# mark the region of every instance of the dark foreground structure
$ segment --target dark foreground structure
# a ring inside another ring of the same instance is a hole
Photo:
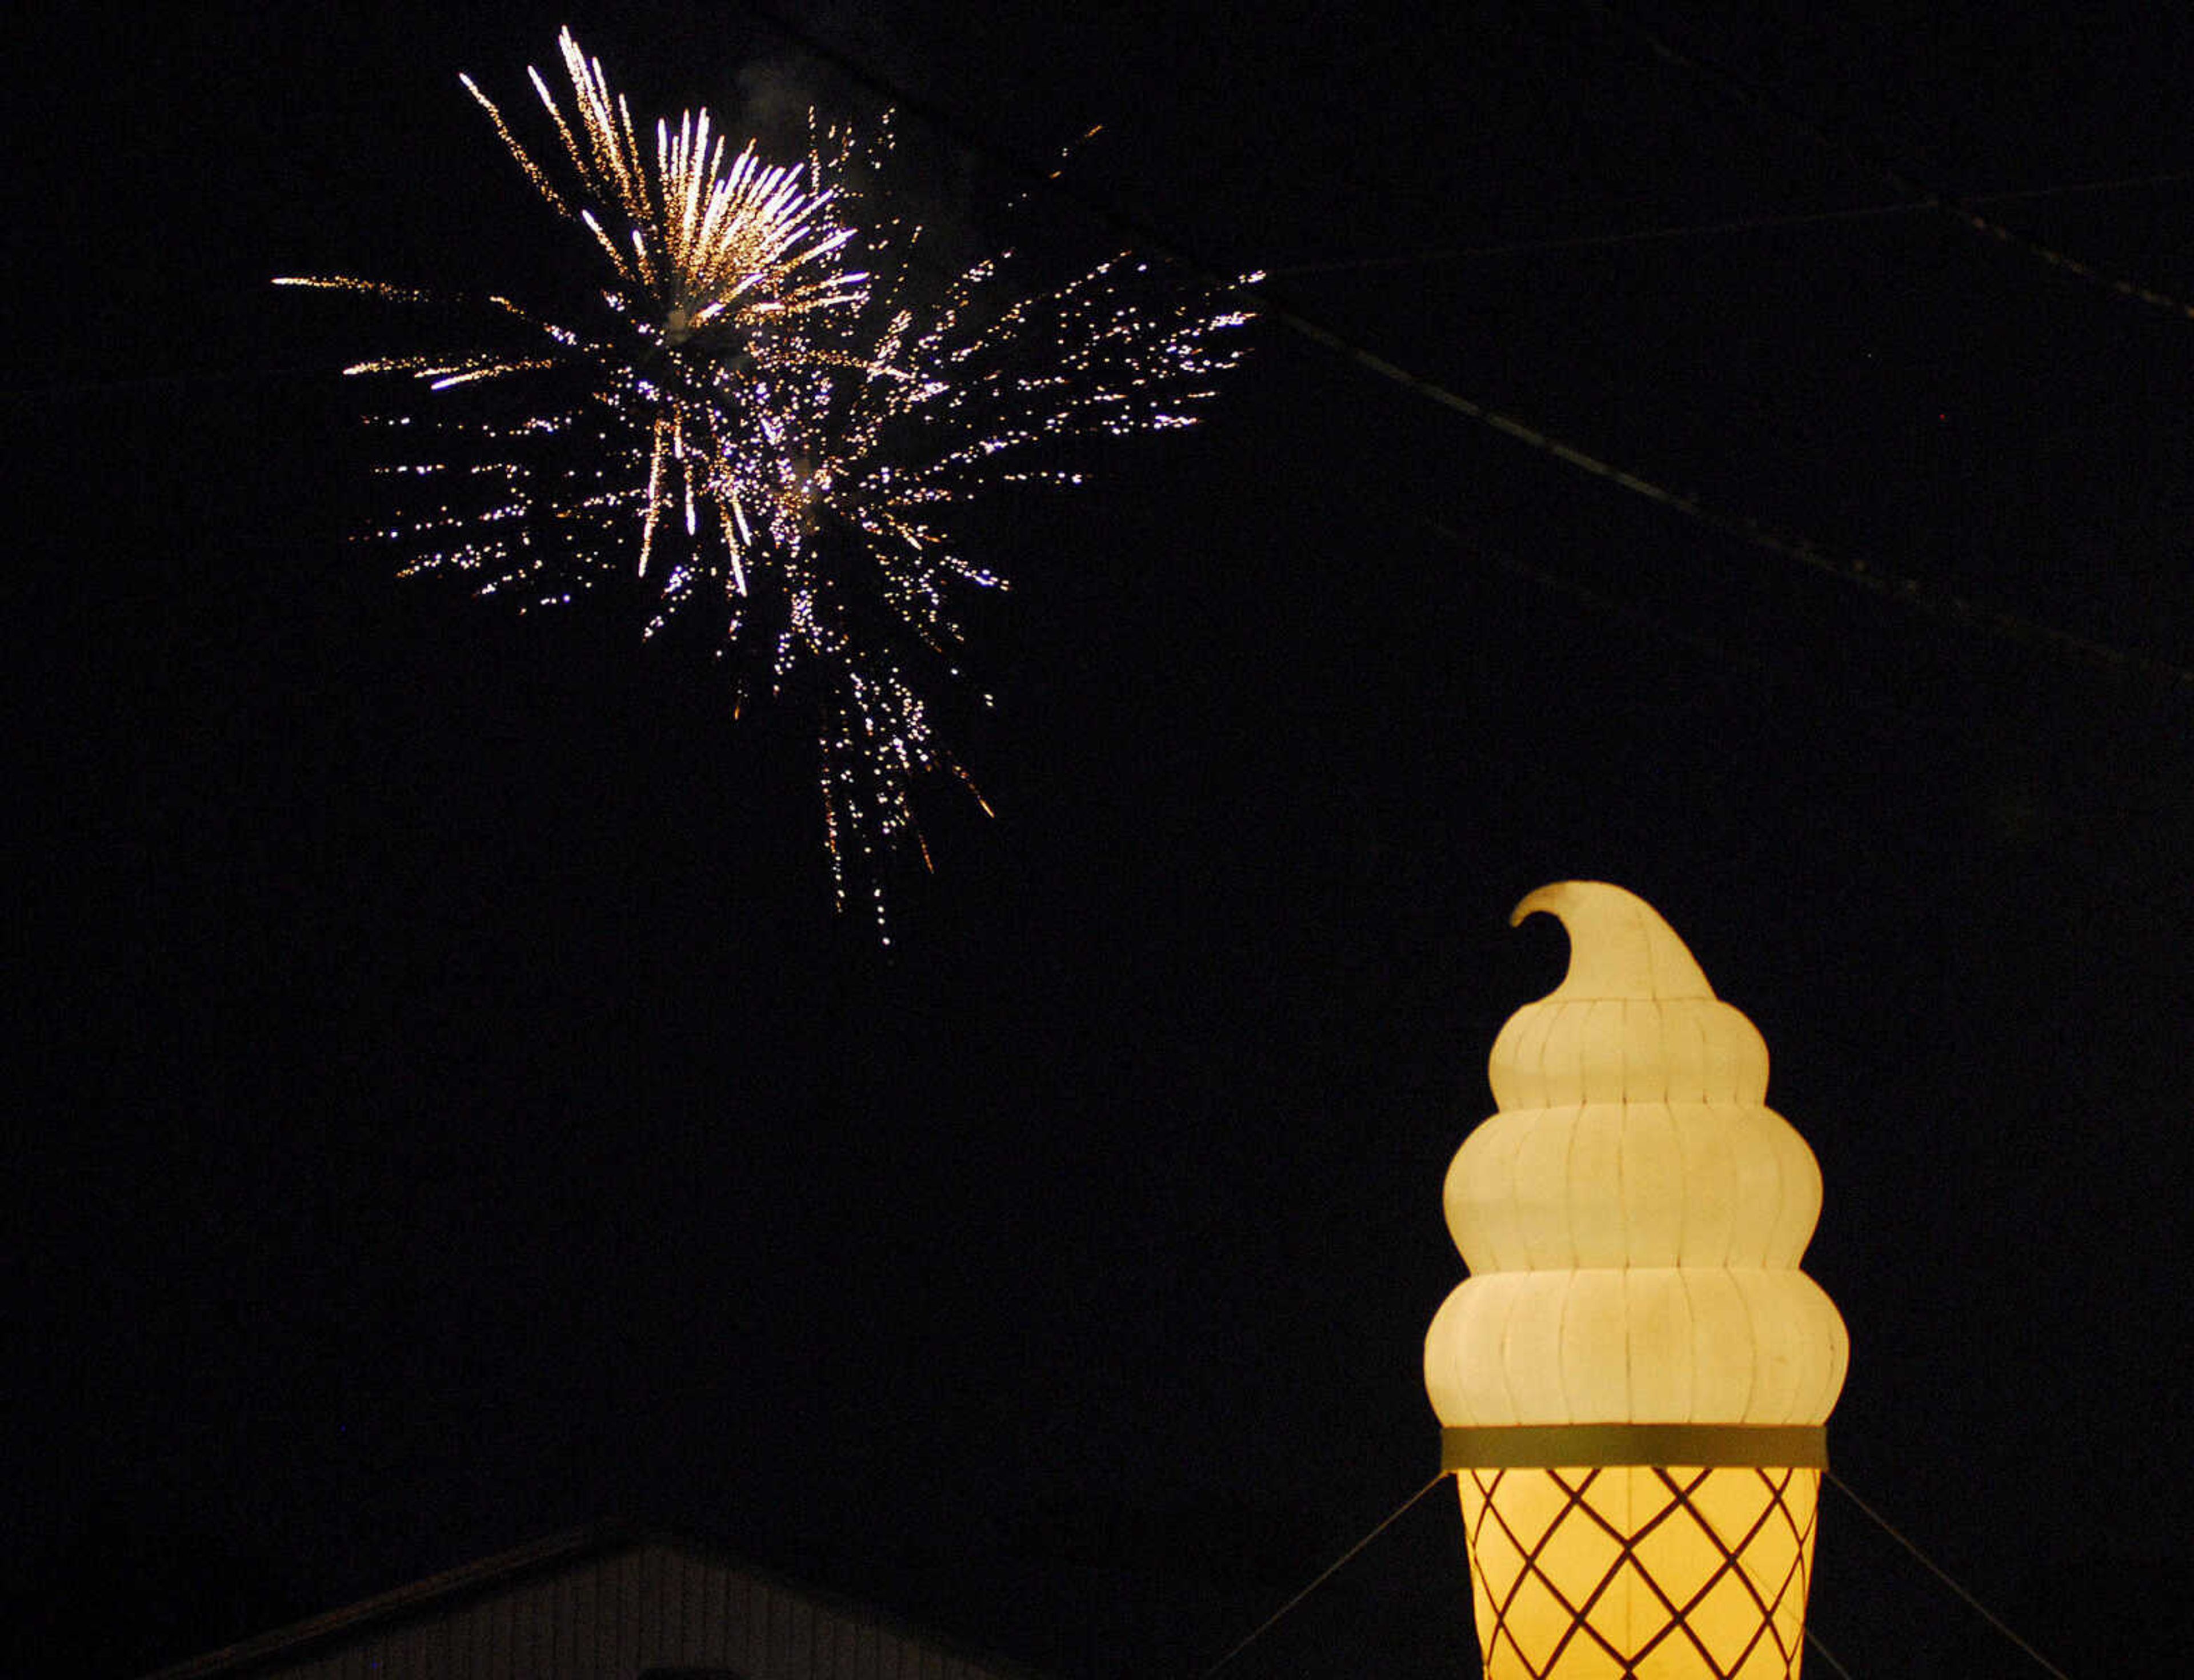
[[[624,1531],[591,1531],[545,1540],[159,1671],[146,1680],[199,1680],[200,1677],[282,1677],[282,1680],[1031,1680],[1023,1671],[962,1652],[870,1608],[790,1585],[698,1541]]]

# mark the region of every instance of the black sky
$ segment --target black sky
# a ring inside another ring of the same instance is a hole
[[[901,880],[893,950],[832,911],[798,720],[728,720],[718,674],[639,645],[617,603],[516,622],[345,542],[372,504],[342,363],[377,349],[382,316],[266,285],[301,270],[498,287],[567,255],[455,80],[462,69],[516,99],[566,20],[644,105],[859,93],[738,7],[74,15],[17,43],[30,134],[8,171],[17,331],[5,398],[19,527],[6,614],[15,698],[20,1159],[6,1181],[9,1671],[127,1672],[571,1524],[613,1515],[688,1528],[1067,1673],[1196,1672],[1432,1473],[1420,1338],[1461,1269],[1439,1217],[1446,1160],[1490,1104],[1482,1064],[1501,1019],[1559,977],[1559,932],[1503,920],[1530,887],[1573,874],[1618,880],[1657,904],[1776,1057],[1771,1097],[1821,1158],[1827,1204],[1807,1264],[1851,1325],[1852,1374],[1830,1429],[1838,1472],[2076,1674],[2155,1655],[2122,1583],[2188,1584],[2182,1409],[2194,776],[2188,688],[1989,628],[2002,615],[2156,662],[2194,664],[2186,393],[2194,326],[1926,210],[1733,228],[1893,203],[1869,147],[1954,195],[2064,189],[2185,170],[2186,24],[2071,9],[1910,8],[1463,6],[1448,19],[1225,4],[1167,20],[838,6],[803,22],[955,129],[903,118],[944,221],[992,238],[1014,183],[974,146],[1038,158],[1100,121],[1072,182],[1380,357],[1705,506],[1822,545],[1815,570],[1494,433],[1270,322],[1203,428],[1105,450],[1081,495],[980,509],[974,536],[1014,582],[974,650],[996,704],[962,743],[997,819],[940,787],[928,806],[936,876]],[[1433,1499],[1243,1660],[1243,1672],[1474,1672],[1455,1512]],[[2012,1672],[2016,1658],[1845,1505],[1829,1503],[1813,1625],[1854,1672]],[[1994,199],[1987,213],[2109,273],[2194,300],[2186,180]],[[1650,43],[1637,23],[1852,140],[1839,148]],[[1105,249],[1102,222],[1046,198],[1038,255]],[[129,1580],[137,1610],[92,1625],[52,1607]]]

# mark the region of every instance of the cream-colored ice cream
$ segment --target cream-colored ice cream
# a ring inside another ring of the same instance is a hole
[[[1471,1273],[1437,1313],[1424,1348],[1427,1389],[1443,1425],[1443,1463],[1457,1474],[1483,1668],[1490,1680],[1799,1680],[1827,1418],[1845,1377],[1847,1339],[1836,1309],[1797,1265],[1820,1209],[1820,1175],[1806,1143],[1764,1103],[1769,1064],[1760,1034],[1713,991],[1682,943],[1648,904],[1605,883],[1566,882],[1531,894],[1513,919],[1548,910],[1568,929],[1572,960],[1562,985],[1507,1022],[1490,1058],[1497,1112],[1464,1140],[1445,1182],[1446,1218]]]
[[[1768,1053],[1749,1020],[1715,996],[1687,949],[1655,910],[1629,892],[1601,882],[1561,882],[1529,895],[1511,920],[1543,910],[1558,916],[1571,937],[1571,964],[1560,987],[1508,1019],[1489,1058],[1497,1112],[1470,1134],[1454,1159],[1445,1185],[1446,1220],[1471,1273],[1437,1314],[1426,1342],[1427,1387],[1443,1424],[1450,1429],[1616,1423],[1817,1426],[1825,1420],[1844,1379],[1848,1344],[1836,1309],[1797,1265],[1821,1206],[1819,1171],[1804,1140],[1765,1104]]]

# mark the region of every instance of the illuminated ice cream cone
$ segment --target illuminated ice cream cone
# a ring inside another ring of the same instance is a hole
[[[1444,1465],[1458,1474],[1480,1649],[1488,1679],[1795,1680],[1800,1671],[1825,1421],[1844,1380],[1848,1343],[1835,1307],[1797,1265],[1820,1210],[1819,1172],[1804,1140],[1765,1104],[1767,1051],[1749,1020],[1715,996],[1681,940],[1644,901],[1605,883],[1566,882],[1530,894],[1511,920],[1546,909],[1563,921],[1572,943],[1569,972],[1558,989],[1508,1019],[1490,1057],[1496,1112],[1464,1140],[1445,1181],[1447,1222],[1471,1274],[1435,1315],[1424,1350],[1428,1392],[1443,1425]]]

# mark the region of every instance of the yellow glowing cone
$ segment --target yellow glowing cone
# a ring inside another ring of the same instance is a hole
[[[1572,960],[1561,987],[1509,1018],[1490,1058],[1496,1112],[1467,1138],[1446,1178],[1446,1218],[1471,1275],[1439,1309],[1426,1339],[1426,1380],[1461,1492],[1481,1654],[1488,1680],[1795,1680],[1800,1671],[1826,1419],[1844,1381],[1848,1343],[1836,1309],[1797,1265],[1820,1211],[1819,1172],[1804,1140],[1764,1104],[1768,1056],[1755,1029],[1713,993],[1683,943],[1643,900],[1604,883],[1565,882],[1531,894],[1511,920],[1548,910],[1569,930]]]

